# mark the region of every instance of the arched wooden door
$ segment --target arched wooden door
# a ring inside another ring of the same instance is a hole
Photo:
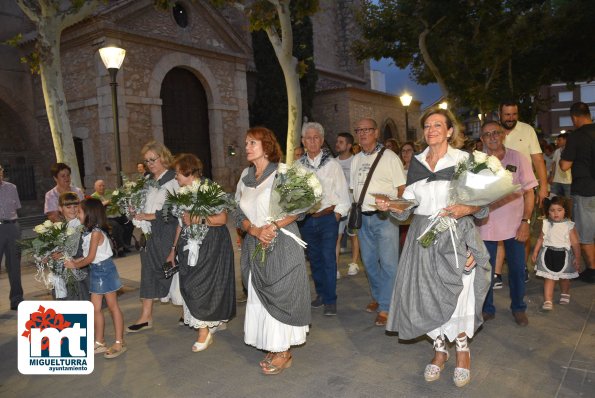
[[[211,156],[208,111],[208,103],[205,90],[198,78],[187,69],[176,67],[167,73],[162,82],[160,96],[162,100],[162,115],[164,143],[174,155],[181,153],[192,153],[199,157],[204,166],[203,175],[212,179],[211,168]]]

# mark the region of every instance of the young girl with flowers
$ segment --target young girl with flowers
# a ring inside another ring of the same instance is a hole
[[[78,217],[85,230],[83,237],[83,257],[78,259],[65,261],[65,268],[80,268],[90,265],[90,285],[91,301],[94,307],[95,345],[95,353],[104,353],[104,358],[116,358],[127,350],[123,337],[123,315],[118,304],[116,291],[122,286],[114,263],[112,259],[113,253],[110,245],[109,230],[105,208],[99,199],[89,198],[81,202]],[[110,348],[106,347],[104,336],[104,318],[102,310],[102,301],[105,297],[114,324],[116,341]]]

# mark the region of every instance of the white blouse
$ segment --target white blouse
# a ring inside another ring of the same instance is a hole
[[[175,178],[166,183],[160,187],[150,187],[148,191],[144,209],[144,213],[149,214],[153,214],[157,212],[155,211],[161,210],[165,202],[167,193],[168,191],[172,193],[179,191],[179,184]],[[158,180],[162,178],[167,171],[166,169],[159,177]]]
[[[403,196],[404,199],[415,200],[420,204],[415,208],[414,213],[421,215],[430,215],[434,213],[438,210],[448,206],[449,192],[450,181],[442,180],[429,182],[425,179],[416,182],[406,187]],[[449,146],[445,155],[438,160],[434,172],[456,165],[469,157],[468,153]],[[430,170],[429,164],[426,161],[426,157],[430,147],[428,147],[421,153],[415,156],[421,163]]]
[[[269,207],[272,187],[276,173],[272,173],[262,182],[256,187],[247,187],[242,180],[248,172],[248,167],[242,173],[236,189],[236,198],[242,211],[251,223],[258,227],[262,226],[267,224],[267,218],[269,215]]]

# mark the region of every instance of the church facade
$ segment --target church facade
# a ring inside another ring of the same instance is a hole
[[[247,166],[243,151],[245,133],[249,126],[250,80],[254,78],[250,35],[243,14],[234,8],[218,9],[206,1],[179,0],[172,11],[162,11],[155,8],[152,0],[119,0],[102,5],[92,17],[63,32],[61,48],[64,86],[79,165],[87,193],[92,193],[93,181],[103,178],[112,189],[116,185],[115,150],[110,78],[98,54],[99,48],[111,45],[126,49],[126,58],[117,76],[120,143],[123,172],[132,176],[136,171],[136,163],[141,160],[140,150],[145,143],[153,139],[165,143],[174,153],[191,152],[199,156],[205,165],[205,174],[232,192],[243,168]],[[313,16],[315,61],[319,77],[313,112],[314,119],[322,124],[328,132],[327,140],[332,143],[337,132],[352,130],[354,123],[361,117],[374,117],[381,126],[383,138],[393,137],[405,141],[404,112],[396,97],[370,89],[369,62],[357,62],[350,54],[349,46],[357,33],[354,10],[360,5],[357,0],[322,1],[320,11]],[[43,194],[55,185],[48,171],[55,157],[38,76],[30,75],[26,66],[17,62],[24,49],[1,48],[0,55],[7,60],[6,69],[0,70],[0,120],[3,125],[0,135],[0,158],[8,178],[17,184],[27,214],[39,214],[43,204]],[[0,20],[5,20],[1,40],[34,28],[15,5],[5,5]],[[413,103],[409,110],[410,124],[419,112],[419,103]]]

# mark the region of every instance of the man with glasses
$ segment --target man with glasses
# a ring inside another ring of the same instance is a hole
[[[367,272],[371,292],[372,300],[365,310],[369,312],[378,312],[375,322],[376,327],[386,325],[392,292],[395,280],[399,251],[399,228],[396,219],[378,210],[375,206],[375,199],[372,193],[381,193],[394,197],[402,195],[406,180],[401,161],[395,153],[389,150],[385,150],[373,174],[362,204],[362,226],[358,233],[360,244],[361,257]],[[363,151],[354,156],[351,166],[350,188],[353,193],[354,201],[358,201],[372,164],[383,147],[378,141],[379,131],[375,119],[365,118],[358,121],[354,130]]]
[[[489,253],[492,267],[495,266],[497,246],[499,241],[503,241],[509,270],[508,274],[512,313],[516,323],[521,326],[529,325],[526,310],[527,305],[524,301],[525,291],[525,285],[524,281],[526,260],[524,246],[530,235],[529,221],[535,202],[533,188],[538,185],[528,160],[519,152],[504,146],[505,135],[501,125],[495,121],[488,121],[482,126],[481,138],[488,155],[497,157],[505,168],[513,174],[513,184],[521,184],[521,190],[511,194],[490,205],[490,212],[488,217],[480,221],[479,231]],[[493,302],[493,287],[490,287],[483,309],[483,316],[485,321],[495,318],[495,309]]]
[[[0,164],[0,262],[5,255],[5,264],[8,274],[10,289],[10,306],[11,310],[17,310],[19,302],[23,301],[23,291],[21,283],[20,252],[17,246],[17,241],[21,236],[20,228],[18,222],[17,209],[21,208],[20,200],[18,194],[17,188],[14,184],[4,181],[4,170]]]

